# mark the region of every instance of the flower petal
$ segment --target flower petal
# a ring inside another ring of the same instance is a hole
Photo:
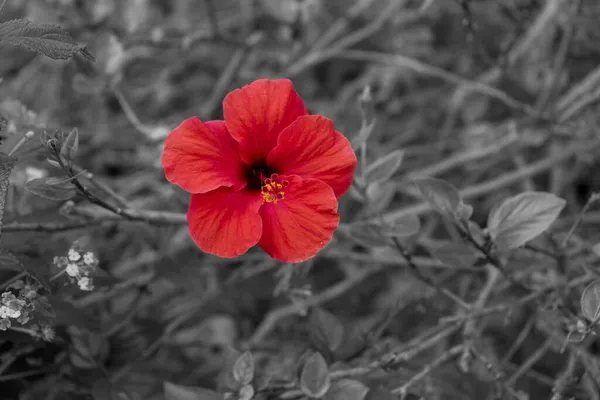
[[[292,174],[307,178],[319,179],[332,187],[337,198],[341,197],[349,188],[352,183],[354,171],[357,164],[357,159],[349,141],[340,133],[335,131],[333,122],[329,119],[320,116],[310,115],[299,118],[283,131],[279,137],[277,146],[268,154],[267,165],[283,174]]]
[[[281,131],[293,122],[298,117],[307,114],[303,101],[295,91],[292,82],[286,79],[273,80],[261,79],[239,89],[233,91],[226,96],[223,102],[224,117],[232,137],[240,143],[240,153],[244,161],[250,165],[266,161],[267,154],[277,143],[277,138]]]
[[[220,188],[204,194],[192,194],[187,216],[190,235],[194,241],[202,251],[226,258],[232,258],[243,254],[258,242],[262,233],[262,223],[259,212],[262,202],[260,194],[245,190],[235,191],[231,188]]]
[[[263,220],[263,234],[258,244],[272,257],[283,262],[302,262],[312,257],[330,241],[339,223],[339,215],[337,211],[337,200],[330,186],[316,179],[303,179],[297,176],[279,176],[279,183],[286,180],[290,183],[283,190],[285,191],[284,198],[274,203],[266,202],[259,210]]]
[[[237,152],[237,144],[230,136],[224,121],[211,121],[204,123],[197,117],[193,117],[186,120],[173,130],[166,139],[162,159],[162,163],[167,180],[178,185],[190,193],[205,193],[223,186],[232,187],[238,190],[244,188],[247,184],[243,165]]]

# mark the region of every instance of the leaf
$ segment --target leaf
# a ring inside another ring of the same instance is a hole
[[[357,136],[351,140],[351,144],[353,149],[356,151],[360,146],[366,142],[372,133],[375,125],[375,121],[374,121],[369,124],[363,125]]]
[[[566,204],[565,200],[550,193],[540,192],[526,192],[507,199],[498,207],[492,211],[488,217],[487,225],[491,238],[499,249],[504,250],[518,247],[533,239],[546,230],[558,216]]]
[[[108,349],[106,340],[99,334],[72,326],[67,327],[71,337],[71,345],[69,353],[69,357],[71,362],[75,367],[83,369],[95,369],[102,363]]]
[[[372,222],[365,221],[361,222],[356,222],[349,225],[347,232],[348,236],[358,244],[366,248],[379,247],[388,245],[388,241],[382,234],[382,228],[377,224]]]
[[[7,193],[9,184],[9,177],[12,170],[18,159],[9,156],[3,153],[0,153],[0,236],[1,234],[2,225]]]
[[[47,184],[47,178],[38,178],[40,179],[35,179],[28,182],[22,187],[32,193],[44,198],[51,200],[56,200],[58,201],[67,200],[75,196],[76,190],[71,184],[67,187],[63,187],[56,185],[51,186]]]
[[[79,143],[79,137],[78,130],[79,129],[75,128],[70,131],[63,143],[61,148],[60,155],[66,159],[67,161],[71,161],[73,157],[76,153],[78,149]]]
[[[21,263],[13,254],[6,250],[0,248],[0,270],[4,269],[6,270],[23,271],[24,267]]]
[[[446,265],[454,267],[471,267],[479,257],[477,253],[469,246],[459,243],[449,242],[440,247],[430,246],[429,249],[430,253],[437,259]]]
[[[112,384],[104,377],[99,377],[94,383],[91,390],[91,394],[94,400],[112,400],[116,397],[113,396]]]
[[[370,215],[376,214],[384,210],[392,201],[396,192],[396,184],[393,182],[375,182],[367,184],[366,192],[368,203],[368,211]]]
[[[410,237],[419,233],[420,229],[420,220],[418,216],[413,214],[402,216],[394,220],[392,224],[384,225],[381,232],[385,236],[390,237],[403,238]]]
[[[165,400],[222,400],[225,398],[220,394],[211,390],[199,387],[185,386],[179,385],[166,381],[163,384],[163,389]]]
[[[582,313],[588,320],[593,321],[597,321],[600,316],[600,280],[597,280],[590,283],[584,290],[581,297],[581,305]]]
[[[60,186],[64,189],[72,188],[71,187],[71,185],[64,185],[71,182],[77,178],[77,176],[73,176],[71,177],[67,176],[63,176],[61,177],[52,177],[45,179],[45,183],[50,186]]]
[[[255,368],[253,356],[250,352],[247,351],[237,358],[233,367],[233,375],[235,380],[239,383],[243,385],[248,385],[252,380],[254,376],[254,372]]]
[[[452,216],[456,215],[462,202],[461,197],[458,191],[454,186],[443,180],[435,178],[423,177],[425,178],[415,178],[413,181],[422,195],[435,209],[444,214]]]
[[[360,382],[355,380],[349,379],[342,379],[333,383],[324,398],[326,400],[363,400],[366,396],[369,391],[369,388]]]
[[[238,392],[238,399],[236,400],[249,400],[253,398],[255,393],[254,387],[251,385],[244,385]]]
[[[367,394],[364,400],[397,400],[397,397],[390,392],[389,390],[379,389],[371,389]],[[409,393],[405,400],[412,399],[413,399]],[[419,397],[416,398],[419,399]]]
[[[404,155],[404,151],[400,150],[396,150],[378,159],[368,166],[365,175],[365,180],[367,183],[386,182],[395,174],[401,165]]]
[[[342,346],[345,336],[345,328],[342,322],[334,315],[318,307],[315,307],[310,310],[308,317],[308,326],[309,336],[314,346],[320,351],[326,354],[331,354]]]
[[[25,19],[17,19],[0,23],[0,43],[5,42],[15,46],[25,48],[46,56],[53,59],[58,59],[67,60],[79,53],[89,60],[94,61],[94,57],[83,47],[79,46],[71,36],[59,26],[44,24],[39,25]]]
[[[300,383],[300,388],[305,395],[314,398],[320,398],[324,396],[329,389],[331,383],[330,381],[328,367],[327,363],[321,353],[315,352],[306,361],[301,372]]]

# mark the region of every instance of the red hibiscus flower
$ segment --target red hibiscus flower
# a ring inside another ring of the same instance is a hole
[[[167,179],[192,194],[187,217],[190,235],[201,250],[221,257],[232,258],[240,255],[257,244],[275,259],[286,262],[300,262],[311,258],[330,241],[339,223],[338,200],[350,187],[357,161],[349,141],[335,129],[332,120],[316,115],[308,115],[302,100],[294,90],[292,81],[283,80],[258,80],[227,95],[223,102],[224,120],[203,122],[196,117],[188,119],[172,131],[166,140],[162,160]]]

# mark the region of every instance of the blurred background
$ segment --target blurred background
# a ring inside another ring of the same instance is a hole
[[[0,41],[0,152],[9,153],[21,140],[5,201],[1,247],[12,255],[0,260],[0,289],[25,290],[10,284],[33,285],[31,321],[0,331],[0,399],[188,400],[221,398],[214,391],[245,399],[253,397],[229,381],[233,360],[249,349],[256,366],[252,386],[254,399],[298,398],[298,364],[310,348],[323,354],[334,376],[360,382],[343,394],[328,393],[329,399],[420,399],[600,399],[598,349],[593,335],[565,349],[566,336],[577,328],[581,292],[597,271],[600,214],[588,200],[598,189],[598,98],[600,94],[600,4],[591,0],[7,0],[0,21],[22,18],[62,27],[96,59],[94,63],[79,53],[69,60],[55,60]],[[376,186],[359,181],[340,203],[342,223],[331,244],[308,263],[281,265],[256,248],[234,261],[203,254],[190,240],[184,218],[190,196],[165,180],[159,157],[167,134],[185,118],[222,119],[221,101],[228,92],[265,76],[290,78],[312,114],[326,115],[362,152],[358,172],[394,151],[402,150],[402,161]],[[431,251],[461,241],[461,235],[448,220],[430,210],[410,179],[419,175],[438,177],[454,185],[473,210],[472,220],[484,228],[491,209],[507,197],[526,191],[546,191],[566,199],[566,206],[550,233],[503,260],[509,273],[536,289],[533,302],[505,278],[486,290],[485,263],[460,249]],[[48,137],[66,142],[75,128],[79,139],[72,165],[91,192],[110,203],[137,212],[141,221],[128,221],[93,204],[70,186],[32,188],[31,180],[60,177],[60,168],[49,163]],[[374,238],[362,223],[377,217],[390,221],[408,214],[420,216],[420,233],[407,244],[420,271],[438,284],[436,289],[412,272],[398,248]],[[448,288],[466,303],[500,308],[476,319],[475,329],[455,326],[464,312],[439,291]],[[93,290],[59,271],[74,252],[81,256],[80,269],[93,276]],[[556,246],[572,226],[570,247]],[[566,282],[569,289],[548,291],[539,288]],[[330,340],[340,340],[348,347],[332,349]],[[585,218],[576,221],[586,203]]]

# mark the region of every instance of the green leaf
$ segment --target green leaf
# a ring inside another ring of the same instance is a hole
[[[383,226],[381,231],[384,236],[388,237],[405,238],[410,237],[419,233],[420,229],[420,220],[418,216],[413,214],[402,216],[394,220],[392,224],[387,224]]]
[[[474,251],[471,247],[460,243],[449,242],[440,247],[430,246],[428,249],[433,256],[444,264],[453,267],[471,267],[479,257],[478,253]]]
[[[32,193],[44,198],[51,200],[55,200],[60,201],[67,200],[75,196],[77,190],[71,185],[65,186],[53,185],[51,186],[47,184],[47,178],[42,178],[38,179],[35,179],[28,182],[22,187]]]
[[[315,351],[306,361],[301,372],[300,383],[300,388],[305,395],[314,398],[320,398],[324,396],[329,389],[331,383],[330,381],[328,367],[327,363],[323,356],[319,353]]]
[[[324,398],[326,400],[363,400],[366,396],[369,391],[369,388],[360,382],[355,380],[347,379],[343,379],[333,383]]]
[[[582,313],[588,320],[593,321],[597,321],[600,317],[600,280],[595,280],[597,281],[592,282],[585,288],[583,292],[580,300],[581,304]]]
[[[222,395],[214,391],[200,387],[178,385],[167,381],[163,382],[163,389],[165,400],[223,400],[224,398]]]
[[[344,341],[345,335],[345,328],[342,322],[334,315],[318,307],[315,307],[310,310],[308,317],[308,326],[309,336],[314,346],[320,351],[328,355],[340,348]]]
[[[61,157],[64,157],[69,163],[73,157],[76,153],[78,149],[79,143],[79,137],[78,130],[79,129],[75,128],[70,131],[63,143],[61,149],[60,153]]]
[[[368,166],[364,178],[366,183],[387,182],[394,175],[401,165],[404,155],[404,151],[400,150],[396,150],[378,159]]]
[[[234,364],[233,369],[233,376],[235,380],[239,383],[243,385],[248,385],[252,380],[254,376],[255,366],[253,357],[251,352],[246,351],[242,355],[238,357]]]
[[[540,192],[526,192],[507,199],[498,207],[493,210],[488,217],[487,227],[491,237],[497,247],[502,250],[517,248],[541,234],[554,222],[566,204],[565,200],[550,193]]]
[[[0,236],[1,234],[2,224],[4,211],[5,207],[6,199],[9,183],[9,177],[12,170],[18,159],[9,156],[3,153],[0,153]]]
[[[422,195],[433,208],[442,213],[451,216],[455,216],[457,213],[462,202],[460,194],[454,186],[443,180],[435,178],[423,177],[425,178],[415,178],[413,181]]]
[[[94,60],[93,56],[84,48],[78,45],[72,37],[64,30],[59,26],[44,24],[39,25],[25,19],[17,19],[0,23],[0,43],[4,42],[14,46],[25,48],[46,56],[53,59],[61,59],[65,60],[69,59],[78,53],[90,60]]]

